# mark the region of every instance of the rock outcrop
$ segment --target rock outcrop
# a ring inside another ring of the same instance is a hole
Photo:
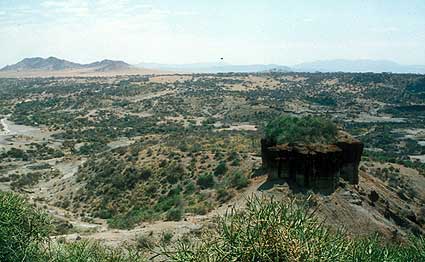
[[[290,179],[300,186],[328,193],[332,192],[337,188],[340,177],[352,184],[358,184],[358,167],[363,150],[363,144],[345,132],[339,131],[336,143],[326,145],[324,144],[282,144],[278,145],[267,139],[262,139],[261,143],[262,149],[262,158],[263,166],[268,173],[269,180],[280,179]]]

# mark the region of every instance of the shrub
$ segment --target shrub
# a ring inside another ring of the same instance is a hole
[[[112,216],[112,212],[109,210],[105,208],[103,209],[102,209],[94,213],[94,216],[97,217],[98,217],[102,219],[110,219]]]
[[[223,175],[227,172],[227,168],[226,163],[225,161],[221,161],[217,166],[214,171],[214,175],[219,176]]]
[[[187,211],[191,213],[193,213],[197,215],[204,215],[208,213],[208,212],[211,208],[211,203],[206,200],[202,201],[200,201],[200,202],[187,208]]]
[[[239,154],[237,152],[233,151],[229,154],[229,155],[227,159],[230,161],[234,161],[239,159]]]
[[[278,144],[291,143],[324,143],[328,144],[336,141],[337,129],[336,125],[331,121],[327,119],[313,116],[305,116],[300,118],[296,117],[282,116],[273,120],[266,126],[265,131],[266,138]]]
[[[164,244],[169,244],[171,241],[173,237],[173,233],[171,232],[164,232],[163,234],[162,232],[161,242]]]
[[[157,217],[157,214],[151,209],[144,208],[142,209],[133,209],[128,212],[116,215],[110,219],[108,219],[108,226],[112,228],[121,229],[130,229],[132,228],[142,221],[149,221]]]
[[[234,172],[228,178],[228,183],[229,187],[233,187],[239,189],[243,188],[248,186],[249,182],[248,178],[240,171],[238,170]]]
[[[216,192],[217,194],[216,198],[220,203],[224,203],[230,200],[234,195],[230,190],[220,187],[222,188],[218,188]]]
[[[178,164],[174,162],[171,162],[167,167],[162,170],[161,175],[163,177],[165,177],[167,182],[171,184],[177,183],[179,181],[186,175],[184,167],[180,164]]]
[[[136,242],[137,248],[142,250],[149,249],[153,248],[154,247],[154,243],[151,237],[143,235],[141,235],[137,237]]]
[[[14,188],[20,188],[37,184],[42,176],[43,175],[39,172],[30,172],[32,173],[27,173],[22,175],[15,181],[11,183],[11,187]]]
[[[104,143],[98,142],[94,142],[92,143],[88,143],[81,146],[78,151],[78,154],[83,155],[88,155],[106,150],[108,148]]]
[[[24,161],[28,161],[29,159],[29,155],[24,151],[20,149],[16,148],[11,148],[7,153],[3,153],[3,156],[4,158],[7,157],[18,159],[20,159]]]
[[[44,242],[48,240],[48,236],[52,229],[50,220],[45,213],[31,206],[21,197],[12,193],[0,192],[0,261],[37,261],[40,254],[40,247]]]
[[[184,194],[189,195],[195,192],[196,191],[196,187],[194,183],[191,180],[185,187]]]
[[[166,214],[166,220],[171,221],[180,221],[182,218],[184,214],[184,211],[182,207],[177,207],[175,208],[171,208]]]
[[[199,175],[197,182],[198,185],[203,189],[209,188],[214,186],[215,182],[214,177],[212,174],[208,173],[207,174],[203,174]]]
[[[165,196],[161,196],[156,204],[155,203],[154,209],[155,211],[160,212],[164,212],[169,210],[174,207],[176,207],[182,205],[182,198],[180,194],[177,194],[171,195],[173,194]]]

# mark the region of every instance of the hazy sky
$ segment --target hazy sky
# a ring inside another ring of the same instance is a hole
[[[239,64],[260,63],[275,63],[289,65],[314,60],[343,58],[350,59],[386,59],[405,64],[425,64],[425,0],[312,0],[308,1],[270,0],[161,0],[154,1],[136,0],[0,0],[0,66],[17,62],[25,57],[42,56],[54,56],[78,62],[89,62],[105,58],[125,60],[130,63],[150,62],[171,63],[216,62],[222,57],[229,63]]]

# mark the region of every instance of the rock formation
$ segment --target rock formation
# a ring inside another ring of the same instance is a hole
[[[269,140],[265,139],[261,140],[263,166],[268,173],[269,180],[280,179],[288,179],[303,187],[329,193],[335,190],[341,177],[351,184],[358,184],[358,167],[363,150],[363,144],[343,131],[338,131],[337,143],[329,144],[276,144]]]

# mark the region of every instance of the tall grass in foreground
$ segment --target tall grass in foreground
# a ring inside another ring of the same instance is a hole
[[[113,248],[104,246],[96,242],[80,241],[72,243],[51,243],[49,236],[52,231],[51,221],[47,214],[43,211],[29,204],[25,199],[18,195],[13,193],[0,191],[0,262],[138,262],[147,261],[139,250],[131,247]]]
[[[331,232],[315,219],[313,215],[309,214],[304,207],[293,202],[280,202],[268,199],[250,198],[248,202],[247,209],[239,212],[233,211],[221,218],[217,225],[215,234],[206,236],[199,241],[191,243],[180,242],[174,251],[165,251],[166,256],[172,261],[297,261],[413,261],[425,261],[425,242],[424,238],[411,239],[409,243],[403,246],[395,245],[381,245],[378,238],[373,238],[362,240],[355,240],[349,238],[341,232]]]
[[[97,242],[82,241],[65,244],[59,244],[52,248],[45,255],[44,261],[53,262],[142,262],[147,261],[139,251],[135,248],[130,247],[126,248],[113,248],[104,246]]]
[[[382,245],[378,238],[374,238],[359,240],[349,238],[341,232],[332,232],[317,221],[312,213],[307,211],[303,206],[292,202],[285,202],[262,198],[252,198],[248,200],[247,208],[241,211],[233,210],[218,220],[213,231],[197,240],[189,241],[180,241],[172,248],[163,248],[154,261],[175,261],[182,262],[197,261],[201,262],[216,261],[224,262],[231,261],[340,261],[368,261],[373,262],[388,261],[425,261],[425,238],[413,238],[404,245]],[[25,202],[20,196],[10,193],[0,192],[0,262],[27,262],[135,262],[150,261],[144,255],[144,248],[148,246],[151,252],[157,252],[158,246],[145,245],[115,248],[104,246],[96,242],[86,241],[79,241],[71,243],[50,243],[48,236],[51,229],[49,218],[40,210],[36,209]],[[168,236],[164,244],[169,245],[172,237]]]
[[[0,261],[4,262],[13,261],[38,261],[34,258],[38,257],[41,253],[40,247],[48,241],[51,228],[50,218],[43,212],[35,208],[29,204],[22,198],[14,193],[0,192]]]

